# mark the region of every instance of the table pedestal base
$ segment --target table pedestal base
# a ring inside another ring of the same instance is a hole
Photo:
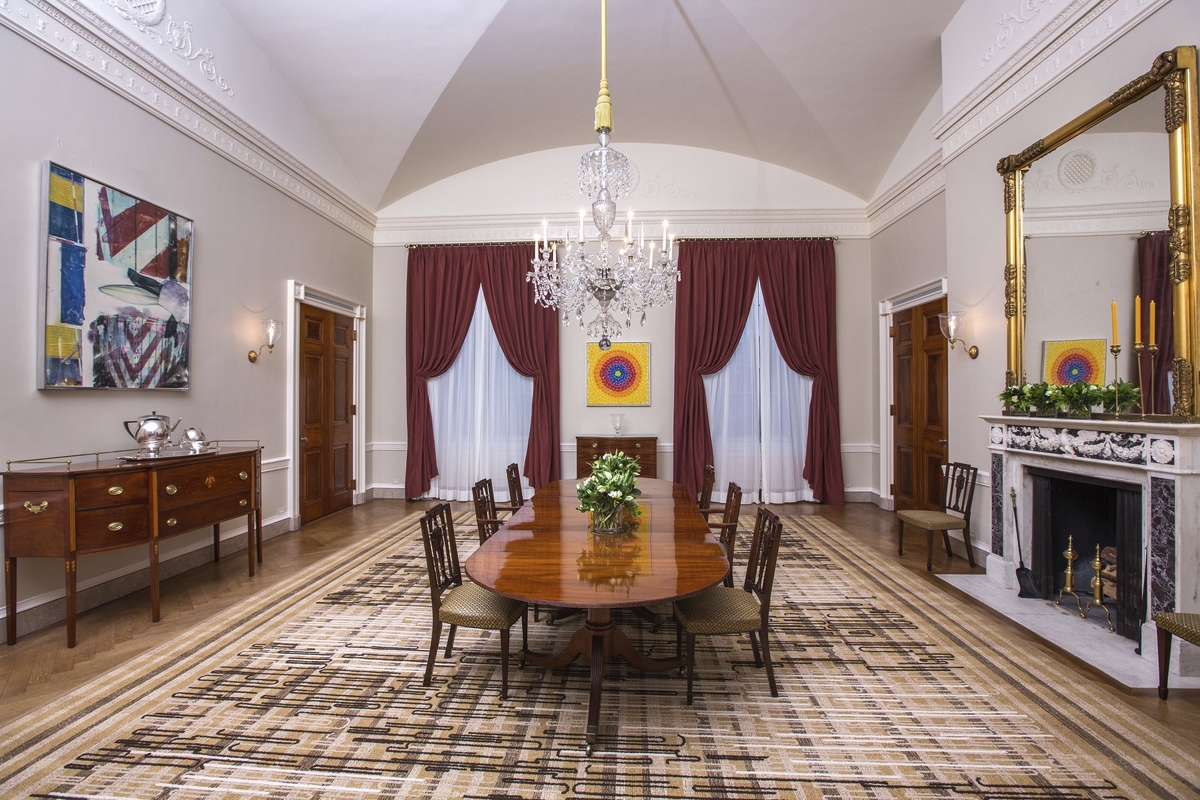
[[[557,654],[548,656],[530,652],[525,654],[526,663],[545,668],[555,668],[568,665],[581,655],[591,663],[591,675],[588,719],[586,732],[587,754],[591,754],[598,735],[602,681],[605,663],[619,656],[636,669],[649,672],[663,672],[681,668],[682,660],[678,658],[649,658],[638,652],[626,634],[613,625],[611,608],[593,608],[588,610],[588,617],[584,626],[575,632],[564,648]]]

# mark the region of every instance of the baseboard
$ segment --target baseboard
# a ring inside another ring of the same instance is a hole
[[[894,497],[889,497],[885,498],[879,495],[876,495],[874,502],[880,509],[888,511],[895,511],[895,502]]]
[[[367,494],[368,500],[383,499],[399,499],[404,500],[408,499],[403,486],[398,486],[389,487],[385,486],[373,486],[368,489]]]
[[[91,586],[79,589],[76,596],[77,615],[111,601],[146,588],[150,585],[148,560],[145,565]],[[66,617],[65,589],[23,602],[33,604],[17,611],[17,635],[21,636],[65,621]],[[211,541],[201,541],[185,552],[160,562],[160,584],[166,580],[212,561]],[[221,539],[221,560],[227,560],[246,549],[247,535],[245,530]],[[294,529],[287,517],[263,524],[263,537],[264,541]],[[0,617],[5,616],[0,608]]]
[[[865,489],[846,489],[844,492],[844,499],[846,503],[871,503],[879,506],[880,501],[878,492],[872,489]]]

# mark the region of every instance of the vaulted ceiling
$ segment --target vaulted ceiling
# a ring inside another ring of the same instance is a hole
[[[593,113],[599,77],[599,3],[594,0],[341,0],[240,0],[223,4],[289,82],[324,129],[368,198],[381,208],[441,178],[496,160],[552,147],[594,144]],[[869,200],[910,129],[940,84],[939,36],[964,0],[612,0],[609,5],[609,78],[614,107],[614,141],[677,144],[731,152],[800,171]]]

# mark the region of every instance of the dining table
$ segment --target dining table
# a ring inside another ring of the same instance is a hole
[[[618,656],[640,671],[663,672],[682,667],[679,657],[650,657],[638,651],[626,633],[613,624],[614,609],[636,610],[693,596],[723,581],[730,564],[687,488],[665,480],[639,479],[638,515],[630,519],[619,534],[590,532],[588,514],[579,510],[575,480],[555,481],[541,488],[465,561],[465,570],[472,581],[505,596],[541,606],[586,610],[586,621],[557,654],[524,653],[526,662],[546,669],[564,666],[581,657],[590,662],[590,688],[586,737],[586,749],[590,755],[598,737],[604,665]]]

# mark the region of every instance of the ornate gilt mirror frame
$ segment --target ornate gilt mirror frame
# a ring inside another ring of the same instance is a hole
[[[1197,221],[1196,200],[1200,185],[1200,127],[1197,123],[1197,48],[1188,45],[1160,54],[1149,71],[1120,89],[1116,93],[1021,152],[1001,159],[996,168],[1003,177],[1006,226],[1005,306],[1007,341],[1006,386],[1025,384],[1026,269],[1024,251],[1024,176],[1032,163],[1117,112],[1163,86],[1165,90],[1165,125],[1169,143],[1170,189],[1169,229],[1170,271],[1174,285],[1173,306],[1175,357],[1173,364],[1173,396],[1175,417],[1196,417],[1197,356],[1200,352],[1197,300],[1200,296],[1191,265],[1197,263],[1197,237],[1193,235]]]

